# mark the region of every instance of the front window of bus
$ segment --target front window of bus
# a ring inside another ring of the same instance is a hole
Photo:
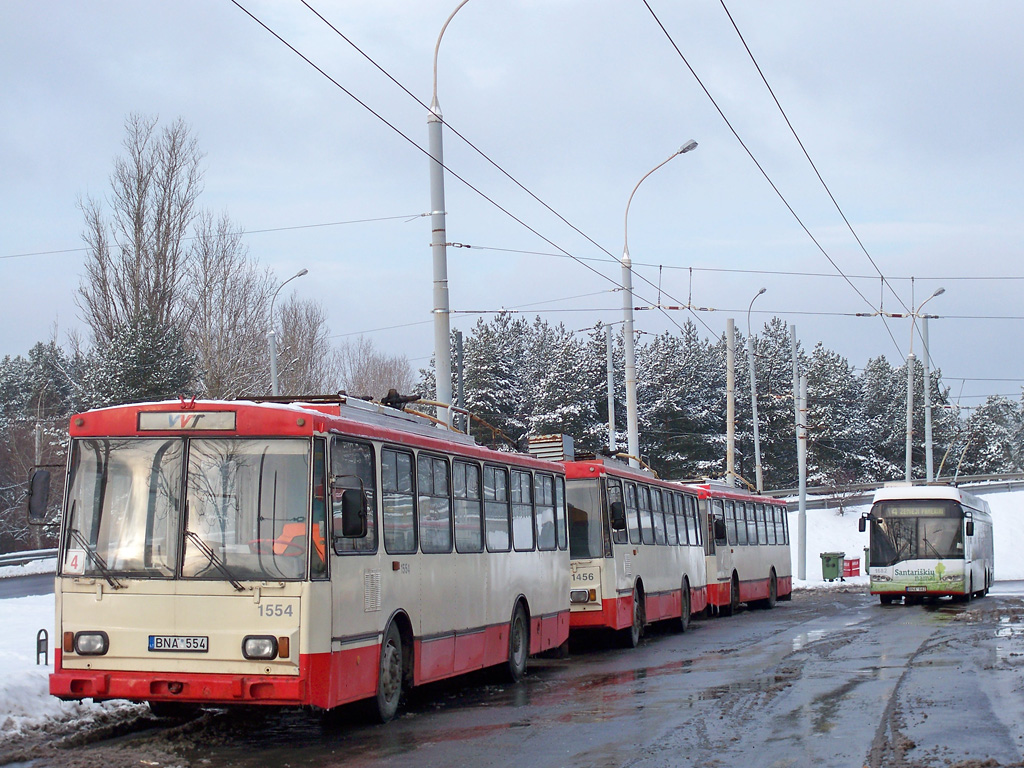
[[[73,442],[64,548],[61,574],[95,577],[115,573],[122,576],[172,578],[177,558],[183,442],[179,439],[80,439]]]
[[[586,559],[602,557],[604,553],[602,532],[601,501],[601,489],[597,480],[574,480],[567,483],[568,520],[569,524],[569,546],[571,559]]]
[[[941,559],[964,558],[964,549],[962,531],[962,511],[957,503],[949,501],[915,501],[908,502],[881,502],[872,508],[871,515],[870,561],[873,566],[891,566],[901,561],[913,559]]]
[[[183,577],[200,579],[269,580],[298,579],[305,577],[309,536],[310,441],[297,439],[266,440],[254,439],[192,439],[190,443],[186,488],[186,521]]]

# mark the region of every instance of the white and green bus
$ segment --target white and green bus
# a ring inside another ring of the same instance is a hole
[[[952,486],[916,486],[895,483],[876,491],[871,509],[859,520],[862,533],[870,525],[869,571],[871,594],[877,594],[884,605],[902,598],[908,604],[931,598],[948,596],[963,601],[987,594],[994,577],[992,522],[989,504],[982,499]]]

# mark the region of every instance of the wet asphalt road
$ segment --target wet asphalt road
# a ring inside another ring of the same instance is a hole
[[[369,725],[350,707],[325,720],[307,712],[207,713],[192,721],[170,725],[141,716],[59,747],[38,745],[19,754],[37,766],[62,765],[313,766],[632,766],[789,766],[898,768],[904,766],[1010,766],[1024,760],[1024,599],[1018,594],[995,594],[967,605],[883,606],[859,589],[803,592],[771,611],[744,610],[734,617],[696,621],[684,635],[655,626],[636,650],[612,649],[604,638],[572,643],[570,659],[531,659],[531,674],[518,686],[502,684],[492,672],[419,689],[409,696],[399,717],[387,726]]]

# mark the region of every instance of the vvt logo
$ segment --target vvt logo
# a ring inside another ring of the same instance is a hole
[[[187,414],[183,413],[168,413],[168,428],[173,429],[197,429],[200,421],[206,414],[196,413]]]

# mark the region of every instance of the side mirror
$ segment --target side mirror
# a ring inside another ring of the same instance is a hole
[[[611,526],[612,530],[621,531],[627,528],[624,506],[622,501],[614,501],[610,503]]]
[[[859,520],[858,526],[859,532],[865,533],[866,529],[867,518],[862,516]]]
[[[974,520],[966,520],[966,535],[971,538],[974,534]]]
[[[343,491],[342,498],[342,538],[363,538],[367,532],[367,501],[365,493],[359,489],[350,488]]]
[[[46,521],[46,512],[48,503],[50,480],[50,471],[43,469],[33,469],[29,474],[27,499],[28,503],[28,522],[32,525],[44,525]]]
[[[716,543],[725,543],[727,536],[727,532],[724,520],[720,518],[715,518],[713,521],[713,526]]]

